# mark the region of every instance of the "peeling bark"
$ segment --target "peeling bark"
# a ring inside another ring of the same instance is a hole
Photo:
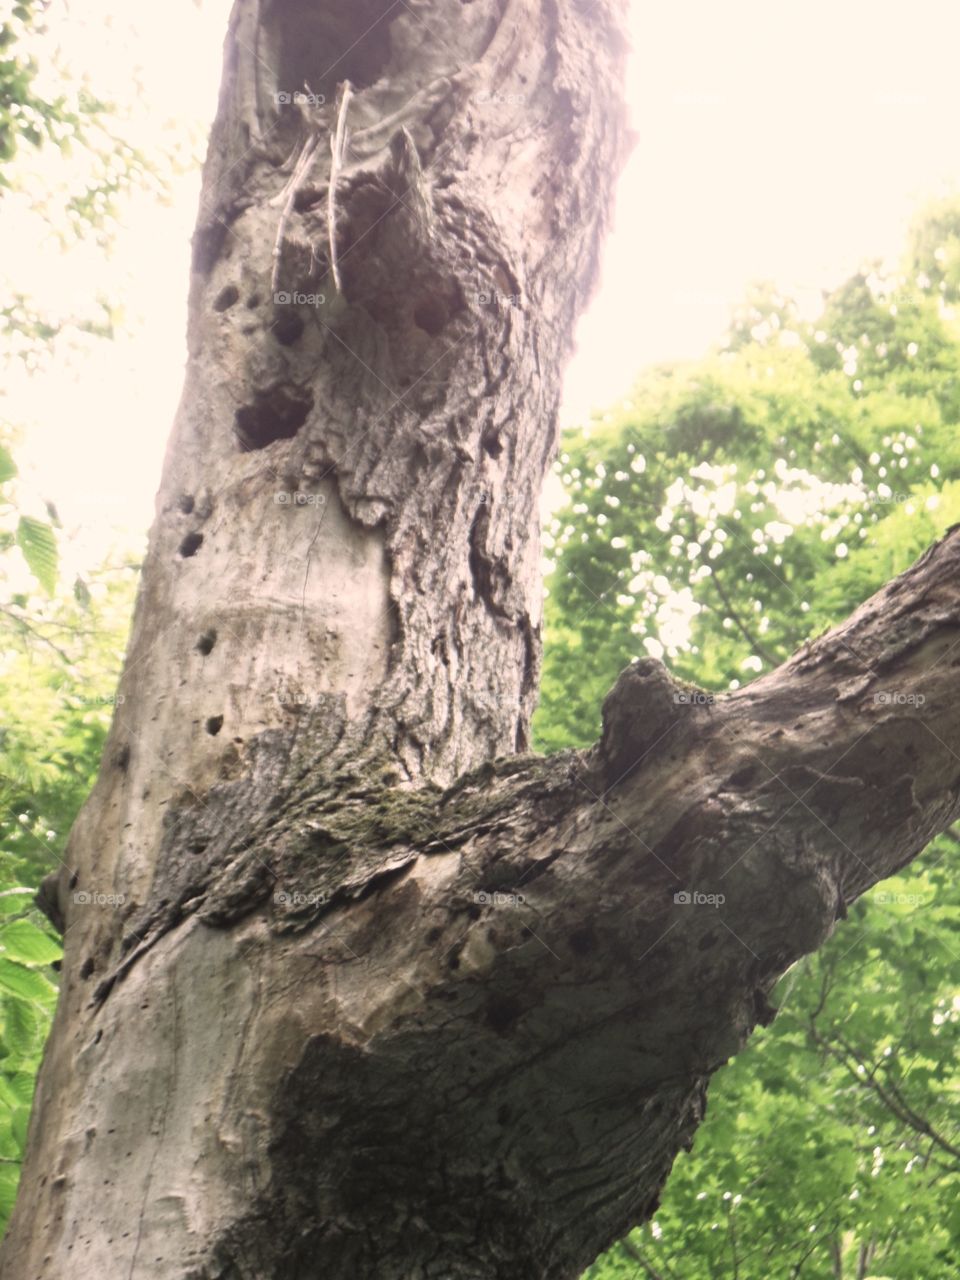
[[[42,893],[46,910],[66,924],[62,995],[38,1090],[20,1199],[0,1259],[3,1280],[160,1277],[164,1280],[573,1278],[612,1240],[653,1211],[672,1161],[703,1115],[708,1077],[771,1012],[767,996],[781,972],[824,940],[848,902],[910,859],[958,816],[960,717],[950,693],[960,654],[960,532],[949,536],[851,619],[748,688],[708,704],[650,660],[631,665],[607,698],[598,746],[545,759],[524,753],[540,663],[537,494],[554,447],[559,373],[590,283],[625,137],[618,86],[624,52],[618,4],[512,0],[327,3],[237,0],[195,240],[187,382],[167,460],[117,713],[96,788],[72,832],[66,869]],[[336,166],[338,121],[349,131]]]

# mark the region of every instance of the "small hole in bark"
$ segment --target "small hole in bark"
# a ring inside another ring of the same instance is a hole
[[[752,780],[755,775],[755,768],[751,765],[746,765],[731,776],[730,782],[733,786],[740,787],[747,785]]]
[[[211,717],[206,721],[206,730],[209,735],[216,736],[222,728],[224,721],[223,715]]]
[[[448,320],[448,313],[447,308],[443,301],[439,298],[428,296],[420,300],[414,311],[414,322],[422,330],[434,337],[442,331]]]
[[[103,1032],[100,1028],[97,1032],[94,1038],[94,1045],[98,1044],[102,1038]]]
[[[247,298],[245,306],[246,305],[248,309],[256,309],[259,305],[261,301],[261,297],[258,293],[254,292]]]
[[[211,628],[200,636],[195,647],[203,656],[208,656],[214,649],[217,639],[217,634],[216,630]]]
[[[179,548],[179,554],[184,558],[189,558],[194,556],[202,544],[204,540],[203,534],[195,531],[187,534],[182,541]]]
[[[440,926],[435,926],[428,931],[425,938],[427,944],[431,944],[437,941],[442,935],[443,930]]]
[[[496,995],[488,1001],[486,1011],[486,1019],[489,1026],[498,1034],[505,1034],[519,1018],[522,1011],[519,1001],[512,997],[500,995]]]
[[[281,345],[288,346],[292,345],[299,340],[304,331],[304,322],[296,312],[289,308],[285,308],[270,328],[274,337]]]
[[[71,874],[69,881],[69,887],[71,890],[75,888],[79,880],[79,876],[77,872]]]
[[[258,394],[253,403],[241,407],[236,413],[236,429],[241,448],[247,451],[263,448],[279,440],[293,438],[306,420],[313,406],[313,397],[311,393],[277,387],[268,392]]]
[[[355,90],[368,87],[376,82],[384,71],[391,52],[389,15],[396,6],[389,0],[355,0],[349,5],[314,5],[279,3],[275,0],[269,6],[269,24],[279,35],[278,55],[274,64],[277,71],[277,89],[292,95],[308,86],[312,93],[323,95],[328,110],[332,108],[338,82],[349,79]],[[297,115],[293,104],[280,108],[293,116]]]
[[[482,437],[481,443],[482,447],[487,454],[494,459],[499,458],[503,450],[503,446],[499,434],[496,430],[488,430]]]
[[[470,904],[467,909],[467,915],[472,920],[478,919],[482,913],[480,906],[476,904]]]
[[[195,500],[192,494],[182,494],[178,502],[178,508],[181,513],[188,515],[193,512],[195,504]]]
[[[596,950],[597,940],[593,930],[589,928],[582,928],[571,934],[568,940],[571,950],[576,954],[581,956],[586,955]]]
[[[204,839],[192,841],[188,846],[190,854],[198,855],[203,853],[206,849],[208,845],[208,841]]]
[[[239,299],[239,290],[235,285],[231,284],[223,288],[217,296],[213,304],[214,310],[218,312],[223,312],[234,306]]]
[[[79,973],[80,978],[84,980],[88,979],[94,971],[94,962],[92,958],[88,956],[84,961],[80,968]]]

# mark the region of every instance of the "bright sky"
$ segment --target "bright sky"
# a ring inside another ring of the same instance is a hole
[[[566,378],[566,421],[625,396],[641,366],[654,360],[698,357],[719,334],[749,281],[766,276],[811,303],[867,257],[897,255],[909,217],[920,201],[960,186],[960,75],[960,4],[952,0],[804,0],[803,4],[773,0],[634,0],[634,50],[629,93],[640,138],[620,187],[615,230],[606,247],[602,283],[579,330],[579,349]],[[42,378],[8,386],[7,412],[29,429],[21,460],[30,460],[38,490],[55,500],[68,525],[84,524],[95,539],[112,523],[140,531],[150,522],[163,448],[180,390],[183,363],[189,238],[196,210],[199,177],[194,172],[177,181],[169,207],[142,196],[129,209],[109,266],[94,252],[72,251],[66,262],[50,243],[28,245],[3,264],[8,278],[34,298],[78,302],[99,291],[122,298],[129,331],[116,343],[93,344],[78,368],[60,364]],[[228,0],[166,0],[162,7],[142,0],[86,0],[83,5],[56,0],[51,13],[64,12],[63,40],[103,96],[129,101],[135,76],[145,152],[191,127],[201,128],[214,113]],[[3,244],[16,243],[17,213],[8,203],[2,226]]]

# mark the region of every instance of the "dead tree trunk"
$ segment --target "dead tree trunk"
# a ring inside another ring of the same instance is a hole
[[[626,139],[618,91],[624,54],[618,0],[237,1],[196,235],[187,382],[166,465],[116,718],[96,788],[75,827],[51,909],[67,921],[62,997],[41,1076],[21,1195],[2,1253],[3,1280],[308,1280],[566,1280],[651,1209],[675,1154],[699,1122],[709,1075],[769,1012],[765,996],[785,966],[823,941],[845,904],[914,855],[958,814],[960,712],[949,696],[960,649],[956,533],[848,622],[768,677],[713,705],[690,702],[653,661],[628,668],[606,702],[604,738],[593,751],[540,759],[524,753],[539,669],[538,492],[553,451],[560,371],[589,285]]]

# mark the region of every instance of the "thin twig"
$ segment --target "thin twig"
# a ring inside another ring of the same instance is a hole
[[[271,292],[276,293],[278,283],[283,241],[288,220],[293,208],[298,190],[305,180],[314,160],[319,142],[319,134],[314,131],[305,143],[293,172],[285,187],[272,203],[285,200],[278,224],[273,253],[273,266],[271,282]]]
[[[352,88],[349,81],[343,81],[339,94],[338,112],[335,132],[331,134],[331,166],[328,193],[328,229],[330,264],[335,287],[338,293],[342,293],[336,245],[336,187],[345,149],[347,135],[346,124],[348,109]]]
[[[0,606],[0,613],[9,618],[19,627],[22,633],[29,635],[51,648],[65,664],[69,665],[73,662],[68,654],[55,643],[46,636],[35,626],[7,607]]]

